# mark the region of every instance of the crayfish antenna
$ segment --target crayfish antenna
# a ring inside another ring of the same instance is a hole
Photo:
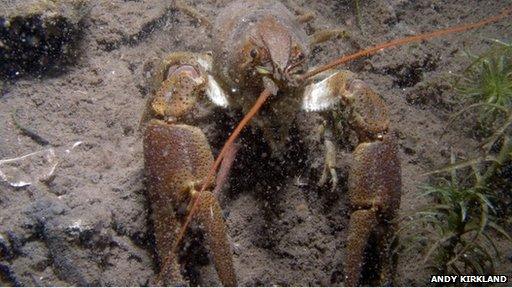
[[[216,180],[214,189],[212,192],[215,197],[218,198],[219,202],[222,203],[220,197],[222,188],[228,180],[231,169],[239,149],[240,149],[240,145],[236,144],[232,144],[232,145],[228,147],[227,153],[224,156],[218,171],[217,172]]]
[[[320,73],[351,61],[364,57],[373,55],[385,49],[401,46],[409,43],[422,41],[442,36],[449,34],[456,33],[479,28],[486,25],[499,21],[512,14],[512,5],[502,10],[499,14],[474,23],[464,24],[431,32],[424,33],[403,38],[391,40],[357,52],[349,55],[343,56],[315,69],[305,74],[302,78],[304,80],[316,75]]]

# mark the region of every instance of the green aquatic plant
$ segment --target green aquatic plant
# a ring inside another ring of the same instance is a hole
[[[413,211],[401,220],[399,232],[400,242],[396,251],[403,255],[411,250],[419,251],[424,264],[434,270],[435,274],[469,275],[488,275],[494,273],[496,263],[500,256],[496,242],[504,240],[512,242],[512,238],[504,227],[510,228],[511,221],[507,222],[512,197],[510,181],[504,178],[512,168],[512,136],[510,132],[512,124],[512,44],[497,41],[495,46],[480,56],[474,56],[471,65],[464,70],[463,75],[455,85],[466,107],[452,117],[454,119],[471,111],[478,111],[478,126],[484,131],[485,138],[476,150],[467,152],[477,156],[464,160],[458,160],[452,152],[449,164],[427,174],[438,176],[429,185],[423,186],[421,197],[429,204]]]
[[[489,213],[493,208],[486,194],[475,189],[459,187],[453,184],[425,187],[425,195],[431,195],[437,203],[423,211],[425,216],[430,215],[426,218],[433,231],[430,247],[423,258],[425,262],[434,257],[432,268],[443,274],[454,273],[460,275],[468,273],[481,275],[494,271],[494,255],[499,252],[495,249],[488,249],[495,247],[493,240],[489,237],[487,227],[492,227],[489,220]],[[484,245],[487,240],[489,245]]]
[[[497,172],[509,161],[512,160],[512,136],[504,131],[499,130],[494,132],[493,136],[482,143],[480,151],[480,156],[464,161],[454,162],[441,168],[432,171],[428,174],[437,174],[445,172],[453,172],[469,167],[472,169],[470,174],[467,176],[472,176],[474,188],[475,187],[484,189],[490,185]]]
[[[453,173],[460,171],[464,178],[465,187],[472,187],[475,189],[488,191],[485,193],[490,195],[492,204],[495,208],[496,215],[499,222],[506,222],[507,217],[512,219],[512,207],[509,206],[512,201],[512,184],[510,180],[512,169],[512,136],[504,131],[499,130],[494,132],[492,136],[483,143],[478,151],[479,156],[463,161],[454,162],[439,169],[430,172],[430,174],[439,174],[448,172]]]
[[[512,119],[512,44],[493,39],[495,44],[491,49],[479,56],[469,55],[474,60],[464,71],[462,76],[457,83],[456,87],[467,106],[452,117],[455,119],[473,109],[478,110],[478,126],[485,137],[477,151],[478,156],[466,161],[453,164],[433,172],[438,173],[455,169],[461,169],[465,167],[471,167],[475,187],[488,187],[496,199],[495,203],[501,215],[508,213],[507,203],[512,202],[511,184],[504,178],[512,168],[512,137],[511,133]]]
[[[512,160],[512,139],[507,135],[503,135],[501,139],[483,156],[464,161],[456,161],[455,155],[452,153],[450,164],[442,168],[429,172],[433,174],[442,174],[450,176],[436,178],[436,183],[422,187],[423,193],[420,197],[427,197],[428,204],[412,213],[402,224],[399,235],[404,235],[400,248],[415,249],[422,252],[423,263],[439,274],[449,274],[464,275],[471,274],[486,275],[494,273],[496,260],[500,257],[496,242],[496,235],[500,235],[505,239],[512,242],[512,238],[501,225],[503,213],[500,214],[500,209],[503,205],[505,196],[499,192],[507,189],[501,189],[496,179],[499,175],[500,170],[506,162]]]
[[[410,216],[399,231],[402,236],[401,249],[419,249],[422,253],[423,263],[436,273],[462,275],[472,274],[485,275],[494,273],[496,260],[500,257],[495,241],[495,235],[499,234],[512,241],[506,231],[495,222],[495,216],[496,212],[487,190],[474,187],[464,187],[459,185],[460,183],[443,179],[439,184],[423,187],[424,192],[421,197],[430,197],[433,201]]]
[[[494,40],[496,45],[485,53],[479,56],[468,54],[473,60],[471,64],[466,68],[461,77],[457,82],[455,86],[461,97],[469,106],[457,114],[457,116],[477,107],[479,111],[478,120],[479,127],[486,132],[492,131],[496,124],[500,119],[504,119],[511,113],[512,105],[512,44]]]

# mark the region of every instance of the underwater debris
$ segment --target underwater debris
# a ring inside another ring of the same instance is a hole
[[[0,180],[7,182],[10,186],[19,188],[31,185],[37,182],[48,182],[52,180],[56,169],[62,158],[70,154],[72,150],[83,143],[82,141],[78,141],[69,146],[67,146],[56,149],[57,148],[50,148],[34,152],[18,157],[0,160]]]

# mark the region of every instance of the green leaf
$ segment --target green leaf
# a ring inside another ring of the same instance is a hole
[[[474,158],[469,160],[456,163],[447,165],[441,168],[422,174],[423,175],[429,175],[436,174],[444,172],[450,172],[450,171],[459,169],[463,168],[486,161],[494,161],[495,157],[491,155],[486,155],[488,156]]]
[[[484,233],[482,234],[487,241],[493,249],[495,254],[496,254],[497,258],[501,257],[500,256],[499,250],[497,248],[495,244],[493,239],[487,234],[489,233]]]
[[[475,259],[468,254],[464,262],[468,264],[469,266],[473,268],[474,274],[481,275],[485,275],[485,272],[482,266],[481,264],[480,266],[480,261],[477,259]]]
[[[492,221],[489,221],[488,224],[491,227],[500,234],[504,237],[511,242],[512,242],[512,237],[500,226]]]
[[[461,201],[458,203],[461,210],[461,222],[464,222],[466,220],[467,214],[467,207],[465,202]]]
[[[481,203],[480,226],[479,234],[483,232],[487,224],[488,220],[488,206],[484,203],[481,202]],[[485,196],[484,198],[486,199]]]
[[[496,212],[496,211],[493,205],[488,198],[484,194],[480,193],[476,193],[477,197],[486,205],[483,206],[486,206],[491,209],[495,214]]]
[[[506,107],[492,103],[480,102],[479,102],[468,106],[451,116],[445,128],[446,129],[454,122],[456,118],[460,117],[463,114],[467,112],[472,109],[485,107],[489,108],[493,108],[502,111],[503,113],[507,113],[510,111]]]
[[[478,253],[476,251],[478,251],[481,255],[481,257],[476,257],[479,258],[480,258],[490,263],[491,267],[491,271],[486,271],[487,273],[485,274],[491,274],[494,272],[495,268],[495,264],[494,257],[492,257],[484,247],[479,245],[475,245],[473,249],[475,249],[475,251],[474,253]],[[484,261],[480,261],[478,262],[482,262]]]
[[[455,233],[451,233],[446,236],[440,239],[433,244],[424,257],[424,259],[423,263],[426,263],[431,256],[438,248],[441,244],[449,240],[453,237],[456,236]]]

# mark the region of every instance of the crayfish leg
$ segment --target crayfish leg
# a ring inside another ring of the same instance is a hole
[[[210,249],[209,249],[220,280],[223,286],[237,286],[237,282],[236,275],[234,270],[231,247],[227,235],[227,229],[222,215],[222,211],[218,201],[214,194],[208,191],[205,191],[197,196],[201,197],[196,214],[196,220],[200,225],[204,232],[206,241]]]

